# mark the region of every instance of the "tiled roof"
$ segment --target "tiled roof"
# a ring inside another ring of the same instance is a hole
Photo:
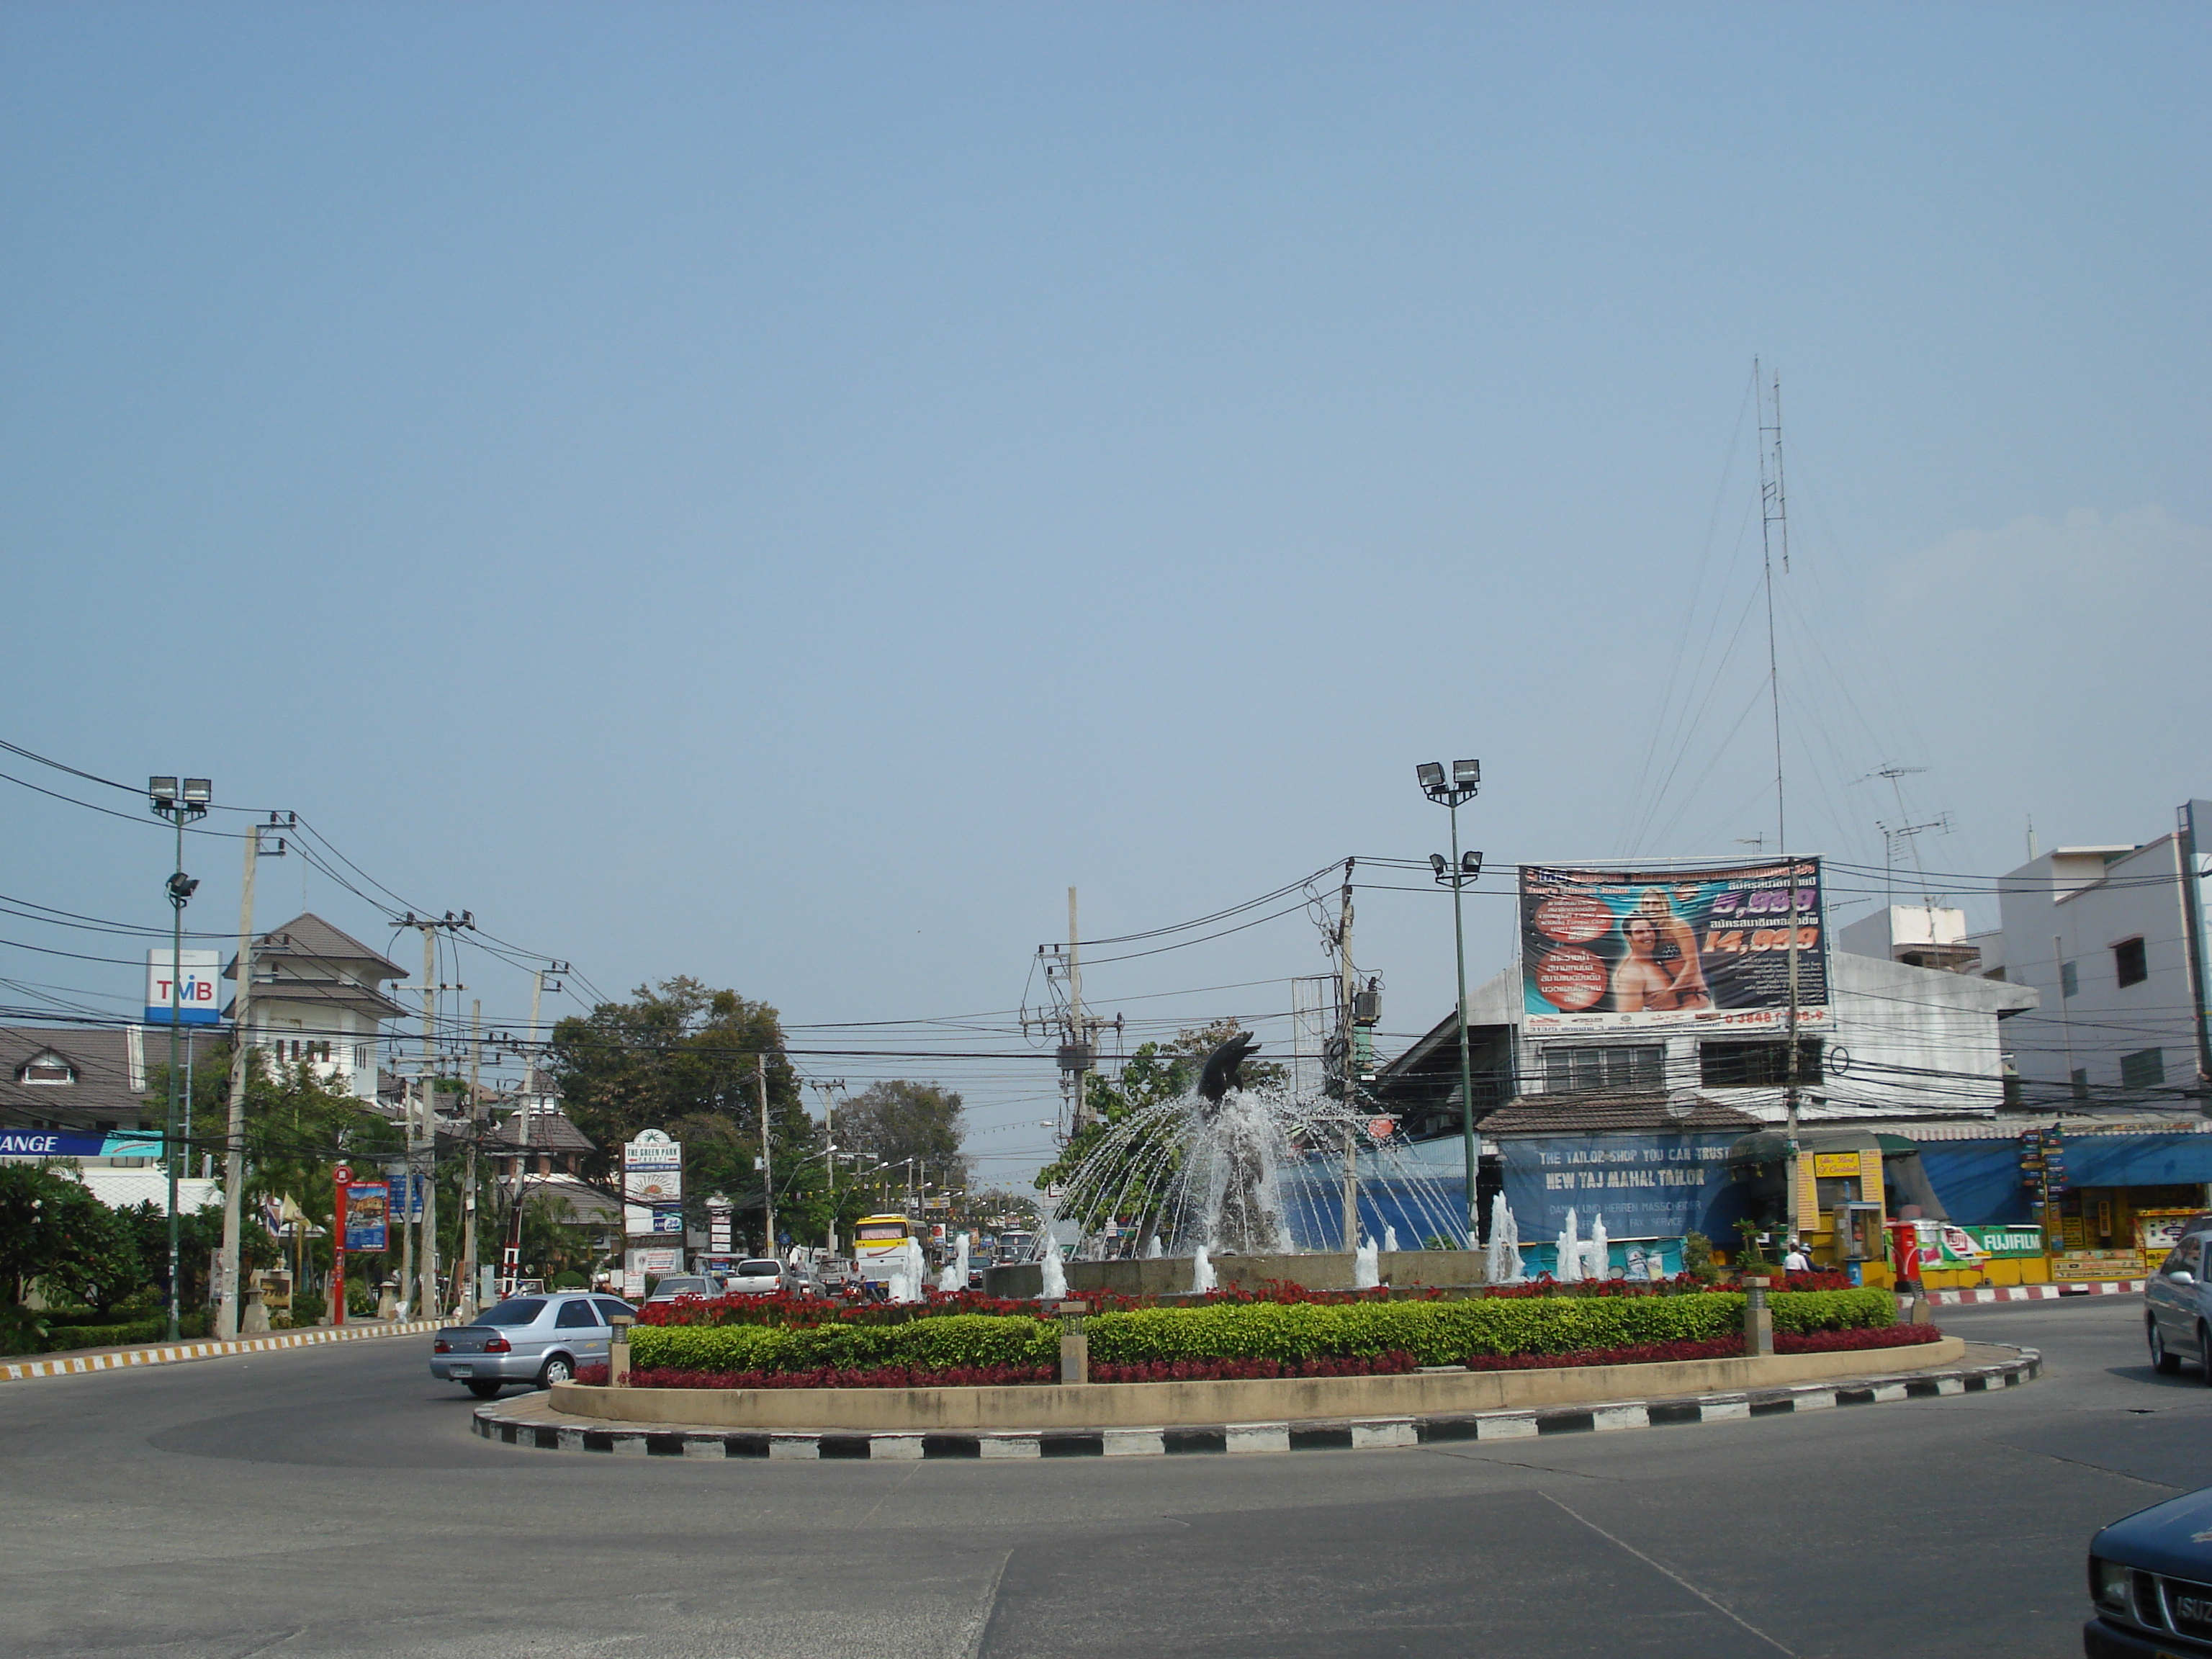
[[[311,912],[304,914],[258,938],[253,947],[256,958],[275,956],[368,964],[385,971],[370,973],[372,981],[405,977],[408,971]],[[225,969],[225,978],[235,977],[235,957]]]
[[[1679,1115],[1668,1103],[1676,1097],[1663,1091],[1605,1092],[1568,1092],[1519,1097],[1480,1121],[1480,1133],[1492,1137],[1637,1132],[1747,1132],[1762,1127],[1761,1119],[1701,1095],[1688,1096],[1689,1111]]]
[[[25,1128],[33,1117],[46,1122],[112,1121],[133,1127],[148,1109],[145,1089],[148,1067],[167,1064],[167,1027],[106,1028],[0,1027],[0,1127]],[[27,1062],[49,1051],[66,1062],[75,1079],[69,1084],[23,1084],[15,1080]],[[205,1028],[185,1028],[183,1039],[194,1062],[202,1064],[217,1036]]]
[[[532,1152],[592,1152],[597,1146],[562,1114],[556,1112],[532,1112],[528,1122],[528,1149]],[[484,1145],[488,1151],[502,1153],[521,1151],[520,1113],[510,1113],[485,1138]]]

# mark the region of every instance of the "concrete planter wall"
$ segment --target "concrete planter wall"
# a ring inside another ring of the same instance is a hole
[[[556,1384],[550,1394],[555,1410],[594,1419],[750,1429],[912,1431],[1093,1428],[1423,1415],[1520,1409],[1667,1395],[1747,1390],[1853,1376],[1895,1373],[1955,1364],[1966,1350],[1959,1338],[1930,1344],[1846,1352],[1498,1372],[1448,1372],[1350,1378],[907,1389],[661,1389]]]
[[[1257,1288],[1266,1280],[1279,1280],[1317,1291],[1348,1291],[1352,1288],[1353,1256],[1342,1253],[1221,1256],[1212,1260],[1220,1288]],[[1103,1291],[1130,1296],[1176,1294],[1192,1290],[1193,1261],[1189,1257],[1066,1263],[1066,1276],[1071,1295]],[[1401,1251],[1377,1253],[1382,1284],[1395,1288],[1469,1289],[1485,1284],[1486,1255],[1480,1251]],[[1042,1293],[1042,1267],[1034,1263],[986,1268],[982,1289],[990,1295],[1021,1299],[1033,1298]]]

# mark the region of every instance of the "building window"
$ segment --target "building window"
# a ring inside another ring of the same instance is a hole
[[[1639,1090],[1656,1090],[1663,1087],[1665,1045],[1594,1044],[1590,1045],[1548,1044],[1544,1048],[1545,1086],[1548,1092]]]
[[[1701,1085],[1711,1087],[1781,1087],[1790,1083],[1787,1042],[1770,1041],[1705,1041],[1698,1045]],[[1815,1038],[1798,1041],[1797,1083],[1815,1084],[1823,1081],[1822,1060],[1823,1040]]]
[[[2070,1074],[2070,1084],[2074,1100],[2078,1103],[2087,1104],[2090,1094],[2087,1069],[2084,1068],[2075,1068]]]
[[[2132,1089],[2149,1088],[2163,1085],[2165,1079],[2162,1049],[2156,1048],[2123,1054],[2120,1064],[2122,1086]]]
[[[2071,999],[2079,994],[2079,981],[2077,965],[2075,962],[2069,960],[2062,962],[2060,968],[2060,983],[2062,998]]]
[[[2148,978],[2147,956],[2145,940],[2140,937],[2115,945],[2113,951],[2118,983],[2122,988],[2142,982]]]
[[[369,1065],[369,1054],[368,1044],[356,1044],[353,1050],[353,1066],[356,1070],[366,1070]]]

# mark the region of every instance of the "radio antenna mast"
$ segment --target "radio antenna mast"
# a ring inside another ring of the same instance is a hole
[[[1789,1186],[1785,1210],[1792,1237],[1799,1236],[1801,1226],[1799,1162],[1800,1068],[1799,887],[1788,843],[1783,737],[1774,599],[1774,564],[1778,554],[1784,574],[1790,573],[1790,561],[1779,376],[1760,386],[1762,365],[1754,359],[1754,392],[1760,401],[1759,455],[1763,574],[1770,664],[1770,698],[1774,743],[1778,844],[1789,893],[1786,963],[1788,1003],[1785,1029],[1785,1096]]]

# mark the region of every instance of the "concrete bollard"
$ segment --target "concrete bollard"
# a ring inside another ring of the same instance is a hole
[[[1061,1323],[1060,1382],[1064,1385],[1088,1383],[1087,1335],[1083,1322],[1090,1306],[1084,1301],[1063,1301],[1058,1304],[1057,1311]]]
[[[1767,1299],[1767,1292],[1771,1281],[1765,1278],[1751,1278],[1743,1281],[1747,1289],[1747,1302],[1745,1312],[1745,1352],[1747,1358],[1771,1356],[1774,1352],[1771,1314]]]
[[[608,1387],[627,1387],[630,1367],[630,1351],[629,1334],[634,1321],[630,1318],[617,1315],[611,1319],[613,1334],[610,1341]]]

